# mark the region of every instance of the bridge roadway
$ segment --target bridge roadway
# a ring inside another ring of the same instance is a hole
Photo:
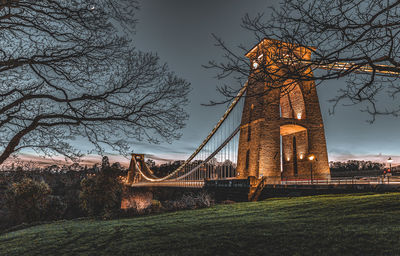
[[[129,185],[129,186],[134,187],[179,187],[198,188],[203,188],[205,183],[205,181],[200,181],[196,180],[198,181],[170,181],[150,182],[140,182]]]
[[[231,179],[209,180],[185,181],[140,182],[130,185],[133,189],[149,189],[149,191],[167,195],[172,191],[181,191],[178,193],[183,193],[186,191],[193,191],[199,189],[205,189],[212,194],[215,200],[220,202],[225,200],[240,201],[256,201],[274,197],[297,196],[307,196],[325,194],[336,194],[359,193],[373,192],[377,193],[386,192],[400,192],[400,179],[397,177],[386,178],[374,177],[365,177],[361,178],[349,178],[325,180],[288,180],[282,181],[278,184],[262,184],[261,180],[253,179]]]
[[[391,177],[387,178],[375,177],[357,177],[353,178],[334,178],[330,180],[283,180],[277,184],[269,184],[266,186],[274,186],[283,185],[284,187],[293,186],[299,187],[304,186],[308,187],[313,186],[318,187],[329,186],[336,185],[334,186],[343,185],[377,185],[381,184],[392,185],[400,185],[400,177]],[[179,181],[173,181],[147,182],[143,182],[135,183],[128,186],[135,187],[179,187],[198,188],[202,188],[205,186],[210,186],[233,187],[238,187],[237,182],[236,185],[232,185],[232,181],[238,181],[235,179],[223,179],[219,180],[213,180],[207,181],[203,180]]]

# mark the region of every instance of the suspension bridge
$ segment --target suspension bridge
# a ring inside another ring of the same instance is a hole
[[[348,183],[348,180],[331,179],[323,123],[315,82],[311,79],[278,79],[287,76],[283,73],[295,70],[299,77],[312,77],[315,66],[311,61],[312,48],[303,47],[268,39],[264,39],[245,55],[250,59],[252,69],[248,79],[218,122],[205,139],[183,164],[164,177],[157,177],[146,164],[143,154],[132,154],[128,175],[125,180],[126,184],[133,187],[152,186],[191,187],[216,186],[237,188],[250,187],[254,196],[268,186],[276,188],[280,186],[294,185],[299,186],[327,185]],[[331,64],[320,63],[316,68],[335,70],[355,69],[355,64],[338,62]],[[357,67],[357,72],[373,72],[371,67],[366,65]],[[268,70],[270,78],[264,78],[260,69]],[[368,183],[382,183],[382,180],[368,180]],[[350,184],[367,182],[360,180],[352,180]],[[388,71],[381,71],[382,75],[393,75]]]

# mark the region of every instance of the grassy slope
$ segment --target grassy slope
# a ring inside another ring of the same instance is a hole
[[[0,236],[0,255],[129,255],[152,254],[177,254],[184,255],[199,254],[238,255],[242,254],[275,255],[380,255],[394,254],[400,255],[400,193],[371,195],[337,195],[274,199],[253,203],[239,203],[231,205],[219,205],[212,208],[109,221],[92,221],[88,220],[62,221],[8,233]]]

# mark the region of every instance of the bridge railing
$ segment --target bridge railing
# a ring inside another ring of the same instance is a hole
[[[350,177],[335,177],[328,179],[311,179],[310,177],[286,178],[281,178],[281,184],[295,184],[299,185],[304,184],[339,184],[337,185],[344,184],[400,184],[400,177],[394,176],[377,176],[373,177],[359,176],[354,176]]]
[[[204,187],[204,180],[194,180],[192,181],[171,181],[151,182],[140,182],[131,184],[130,186],[135,187],[145,187],[149,186],[162,187],[179,187],[196,188],[200,188]]]
[[[329,179],[311,179],[308,177],[283,178],[275,176],[264,177],[266,184],[296,185],[331,185],[366,184],[396,184],[400,185],[400,176],[385,176],[367,177],[363,176],[343,177],[336,177]],[[135,187],[148,186],[173,187],[186,187],[190,188],[213,187],[249,188],[258,182],[255,177],[250,177],[247,179],[231,179],[233,178],[220,179],[187,180],[169,180],[157,182],[144,182],[134,183],[130,185]]]
[[[216,187],[235,188],[248,188],[252,185],[251,183],[251,179],[249,178],[247,179],[235,179],[215,180],[205,180],[204,186],[205,188],[210,187]]]

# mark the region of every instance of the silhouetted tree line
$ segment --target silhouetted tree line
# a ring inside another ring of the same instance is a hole
[[[158,165],[156,165],[154,161],[150,159],[149,158],[146,162],[146,163],[148,166],[153,172],[157,177],[163,177],[174,171],[176,169],[185,162],[183,160],[179,160],[166,163]]]
[[[188,164],[188,166],[196,167],[197,166],[203,164],[201,168],[205,171],[212,171],[215,178],[223,176],[223,172],[230,168],[232,170],[236,170],[236,166],[233,162],[229,160],[225,160],[224,162],[218,162],[216,158],[214,158],[205,163],[201,160],[195,160]],[[156,165],[155,161],[149,159],[145,161],[147,165],[157,177],[163,177],[169,174],[175,170],[186,161],[182,160],[172,161],[164,164]]]
[[[175,170],[185,162],[186,161],[180,160],[174,161],[158,165],[152,160],[150,159],[149,158],[146,162],[147,165],[153,172],[157,177],[163,177],[167,175]]]
[[[370,161],[349,160],[346,162],[339,162],[341,161],[335,162],[331,162],[329,163],[331,172],[346,171],[354,172],[358,171],[375,170],[383,170],[385,166],[383,163],[374,162]]]
[[[92,217],[104,219],[127,217],[139,214],[164,211],[171,211],[207,207],[212,204],[211,196],[206,193],[182,194],[180,198],[161,202],[153,199],[153,195],[148,196],[144,199],[124,186],[121,181],[127,174],[127,169],[121,167],[119,163],[110,164],[107,157],[103,157],[101,165],[96,164],[90,168],[74,164],[70,166],[50,166],[43,168],[35,168],[30,170],[21,166],[16,167],[11,166],[9,170],[0,171],[0,232],[22,224],[25,228],[25,224],[64,219],[72,219],[82,217]],[[183,163],[183,161],[177,161],[158,166],[160,168],[158,174],[162,175],[171,169]]]
[[[62,219],[70,219],[88,216],[98,216],[104,218],[116,217],[120,210],[122,191],[122,185],[119,181],[119,176],[126,176],[127,170],[121,167],[119,163],[110,164],[107,157],[104,157],[101,165],[96,164],[89,168],[75,164],[68,166],[58,166],[54,165],[43,168],[26,169],[21,166],[16,167],[12,166],[7,170],[0,171],[0,230],[19,224],[24,223]]]

